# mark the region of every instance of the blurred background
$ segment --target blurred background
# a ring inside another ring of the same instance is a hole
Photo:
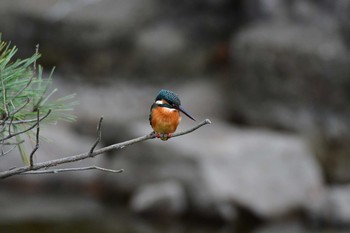
[[[71,123],[62,122],[42,129],[42,135],[48,140],[42,142],[35,161],[44,161],[88,151],[96,139],[96,126],[100,116],[104,116],[101,147],[150,133],[148,117],[150,107],[160,88],[171,89],[179,95],[184,107],[199,121],[209,118],[213,123],[190,134],[167,141],[150,140],[88,160],[60,167],[73,167],[97,165],[112,169],[124,169],[125,173],[117,174],[89,171],[49,175],[16,176],[0,182],[0,232],[85,232],[118,233],[169,232],[173,233],[216,232],[258,233],[273,232],[302,233],[349,232],[350,220],[350,0],[179,0],[2,0],[0,4],[0,30],[3,41],[10,41],[19,48],[18,57],[25,58],[34,54],[37,43],[42,57],[39,61],[48,73],[55,65],[54,84],[59,90],[54,98],[76,92],[79,103],[74,111],[78,121]],[[1,170],[22,165],[18,154],[1,159]],[[192,127],[196,124],[184,116],[178,131]]]

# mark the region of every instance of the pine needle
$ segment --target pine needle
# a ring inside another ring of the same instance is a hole
[[[74,94],[61,97],[55,97],[58,92],[57,87],[50,91],[49,90],[52,83],[53,68],[47,77],[44,77],[43,67],[36,64],[41,55],[37,51],[31,57],[24,59],[14,59],[18,49],[14,46],[1,40],[1,33],[0,36],[0,80],[4,87],[0,89],[0,140],[3,143],[13,143],[22,141],[22,134],[26,134],[31,139],[36,136],[33,130],[37,120],[37,112],[40,111],[39,118],[41,118],[50,111],[50,113],[40,124],[46,124],[55,123],[60,120],[67,121],[75,121],[75,116],[71,114],[73,108],[77,103],[74,99]],[[29,157],[24,145],[20,142],[18,149],[21,157],[24,164],[29,164]],[[22,133],[13,137],[11,133],[15,134],[16,132]]]

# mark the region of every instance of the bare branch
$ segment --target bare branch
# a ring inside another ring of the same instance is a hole
[[[11,131],[12,123],[14,118],[15,117],[11,116],[10,123],[8,125],[8,136],[10,136],[9,138],[13,137],[11,136],[9,135],[11,135]],[[5,126],[6,126],[5,124],[1,131],[1,133],[5,131]],[[5,139],[6,138],[2,138],[3,143]]]
[[[11,99],[7,104],[6,101],[6,92],[5,87],[3,79],[2,82],[3,100],[4,108],[6,116],[1,122],[0,125],[1,125],[5,124],[8,118],[18,112],[26,106],[30,101],[29,97],[23,105],[13,112],[9,113],[8,108],[8,103],[12,103],[12,101],[24,91],[29,86],[33,79],[33,76],[32,76],[23,88],[20,89]]]
[[[8,106],[6,102],[6,90],[5,86],[4,81],[5,80],[1,79],[2,87],[3,100],[4,110],[5,115],[3,121],[0,123],[3,124],[9,117],[9,115]]]
[[[101,116],[97,127],[97,134],[98,134],[97,138],[95,142],[91,148],[89,152],[90,157],[92,155],[94,150],[98,144],[101,140],[102,136],[100,135],[102,134],[101,131],[102,131],[101,129],[101,125],[103,120],[103,116]]]
[[[35,74],[36,72],[36,67],[37,69],[36,62],[38,60],[34,60],[33,66],[33,70]],[[39,55],[39,44],[37,44],[35,50],[35,54],[38,55]]]
[[[58,159],[48,161],[39,163],[33,164],[33,166],[26,166],[15,168],[14,169],[0,172],[0,178],[3,179],[15,175],[24,173],[29,171],[33,171],[37,170],[56,166],[60,164],[70,163],[81,160],[101,154],[116,149],[121,149],[134,144],[147,140],[156,138],[155,133],[152,133],[133,139],[124,142],[113,144],[112,145],[95,150],[91,153],[89,152],[70,156]],[[175,133],[171,136],[174,137],[181,136],[192,132],[203,126],[212,123],[208,118],[200,123],[196,126],[190,129],[183,132]]]
[[[3,145],[18,145],[24,142],[24,140],[22,140],[18,142],[5,142],[1,144]]]
[[[12,101],[16,98],[21,94],[22,94],[23,91],[28,88],[32,81],[34,77],[34,74],[28,81],[25,86],[24,86],[12,97],[11,101]]]
[[[192,132],[203,126],[207,124],[211,124],[211,121],[209,119],[205,119],[205,120],[201,122],[196,126],[188,130],[182,132],[176,133],[174,133],[171,137],[171,138],[181,136]]]
[[[32,119],[20,120],[13,121],[11,124],[18,124],[32,123],[37,121],[37,119],[35,118]],[[5,121],[7,122],[3,122],[6,124],[10,124],[8,121]]]
[[[13,116],[24,108],[29,104],[30,100],[30,98],[27,98],[27,99],[22,106],[21,106],[13,111],[14,112],[9,113],[10,116]]]
[[[38,125],[40,121],[44,120],[51,112],[51,108],[45,115],[38,120],[37,121],[37,122],[28,128],[24,130],[14,133],[13,134],[9,132],[9,135],[3,138],[2,140],[6,140],[15,136],[18,135],[22,134],[29,131],[34,128]],[[11,126],[13,117],[10,122],[10,126]]]
[[[37,120],[36,127],[37,125],[36,136],[36,142],[35,146],[32,151],[29,157],[30,159],[30,167],[33,167],[34,163],[33,165],[33,158],[35,153],[39,148],[39,141],[40,125],[40,112],[38,108],[37,113]]]
[[[19,144],[15,145],[7,151],[4,152],[2,147],[1,151],[2,150],[0,155],[1,157],[6,155],[10,153],[13,149],[17,148],[18,145],[22,143],[17,143]],[[22,140],[21,142],[23,143],[25,141]]]
[[[14,115],[20,111],[24,108],[29,104],[30,100],[28,97],[27,99],[24,103],[23,105],[16,109],[14,109],[14,111],[10,113],[8,113],[8,115],[5,119],[4,118],[0,124],[1,125],[3,125],[1,129],[0,128],[0,132],[1,134],[4,130],[7,124],[9,129],[10,129],[13,124]],[[7,121],[10,116],[11,118],[10,122],[7,122]],[[11,102],[12,104],[12,99]],[[10,133],[10,130],[9,131]]]
[[[97,166],[89,166],[87,167],[68,168],[56,169],[45,170],[33,171],[28,171],[20,174],[23,174],[21,175],[32,174],[55,174],[65,172],[85,171],[88,170],[98,170],[106,172],[117,173],[121,173],[125,171],[122,169],[116,170],[104,168]]]
[[[3,142],[2,140],[1,145],[1,150],[0,157],[4,156],[11,152],[11,151],[17,147],[18,147],[18,145],[23,143],[25,141],[23,140],[22,140],[18,142]],[[7,151],[5,153],[4,151],[4,147],[5,145],[9,146],[12,145],[13,147]]]

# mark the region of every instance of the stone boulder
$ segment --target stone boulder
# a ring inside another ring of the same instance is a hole
[[[233,74],[230,79],[230,84],[226,86],[229,90],[230,106],[233,118],[241,119],[249,124],[296,130],[309,129],[315,120],[327,121],[329,115],[341,120],[341,113],[347,113],[347,107],[350,101],[347,94],[348,78],[349,72],[348,67],[350,60],[346,48],[337,34],[333,31],[323,31],[316,28],[287,24],[266,24],[251,26],[232,39],[232,56]]]
[[[0,30],[3,34],[3,39],[12,41],[20,47],[20,51],[27,56],[34,53],[36,44],[40,44],[40,52],[45,56],[41,62],[46,65],[59,66],[61,71],[70,72],[74,71],[91,78],[95,73],[100,76],[118,71],[122,74],[125,69],[135,65],[130,62],[134,53],[133,48],[134,38],[139,30],[153,20],[158,11],[153,0],[146,2],[139,0],[108,0],[56,1],[34,0],[25,4],[21,1],[10,1],[6,0],[1,3],[0,16],[7,19],[0,24]]]
[[[242,2],[244,11],[246,16],[250,21],[257,22],[262,22],[262,21],[274,23],[279,22],[295,22],[312,25],[316,27],[334,26],[337,22],[337,18],[335,15],[335,9],[338,1],[334,1],[324,0],[322,1],[298,0],[291,1],[287,0],[247,0]]]
[[[54,193],[47,194],[38,192],[36,189],[34,193],[26,192],[17,192],[6,189],[0,189],[0,202],[3,211],[0,212],[0,224],[4,225],[6,224],[10,226],[14,224],[18,225],[30,222],[36,222],[37,224],[51,222],[59,222],[66,223],[76,221],[90,221],[94,220],[100,216],[108,214],[103,205],[90,197],[79,195],[74,195],[70,194],[71,196]],[[25,199],[23,195],[23,194],[25,194]]]
[[[279,233],[283,232],[284,233],[311,233],[314,231],[308,231],[301,223],[297,222],[283,222],[279,223],[273,223],[270,225],[265,226],[261,227],[256,230],[253,231],[253,233]]]
[[[174,181],[167,181],[158,183],[146,185],[142,187],[137,190],[132,198],[131,203],[131,208],[133,212],[144,214],[151,214],[156,215],[161,218],[178,216],[184,213],[187,209],[187,201],[185,192],[180,182]]]
[[[338,186],[330,187],[323,192],[319,197],[312,200],[307,207],[308,213],[310,217],[313,221],[324,223],[335,226],[340,226],[344,227],[345,226],[350,227],[350,185],[344,185],[342,186]]]
[[[230,120],[242,124],[267,127],[299,132],[303,133],[313,141],[317,141],[315,151],[322,155],[321,161],[324,167],[327,179],[334,181],[349,181],[350,174],[341,161],[347,161],[349,149],[350,112],[348,107],[350,103],[349,92],[350,81],[349,76],[350,54],[337,30],[331,27],[316,27],[311,24],[302,25],[295,23],[260,23],[247,28],[234,37],[231,45],[232,69],[233,73],[225,86],[229,104]]]
[[[36,44],[40,44],[40,52],[44,55],[40,62],[47,66],[58,66],[61,72],[68,75],[73,73],[77,76],[96,82],[106,81],[106,79],[116,79],[116,75],[111,76],[110,74],[117,74],[119,79],[124,78],[145,79],[156,82],[160,79],[164,80],[163,75],[172,75],[179,79],[185,79],[183,75],[200,74],[207,69],[208,63],[213,47],[231,34],[231,29],[238,26],[236,9],[226,0],[217,2],[207,1],[204,5],[201,0],[193,4],[189,4],[185,1],[173,3],[169,1],[115,0],[89,0],[73,1],[35,0],[24,3],[20,0],[5,0],[1,2],[0,17],[4,18],[0,25],[0,30],[3,35],[3,39],[13,41],[20,49],[20,56],[28,56],[34,53]],[[197,11],[197,6],[201,8],[200,12]]]
[[[124,149],[114,154],[112,160],[108,162],[112,167],[117,166],[126,170],[122,176],[113,176],[106,173],[103,179],[107,186],[115,190],[116,194],[131,196],[138,195],[140,188],[160,182],[176,181],[184,187],[191,211],[201,216],[219,218],[233,222],[237,216],[236,206],[242,207],[260,218],[270,219],[280,215],[285,215],[296,209],[304,207],[312,191],[323,186],[319,167],[310,151],[299,136],[271,132],[264,130],[252,130],[236,128],[218,121],[213,120],[213,124],[202,128],[191,134],[170,140],[166,142],[155,140]],[[141,123],[135,128],[135,132],[145,132],[145,125]],[[154,193],[152,200],[163,199]],[[185,123],[186,128],[191,126]]]
[[[336,11],[337,17],[339,24],[339,28],[341,33],[349,49],[350,47],[350,1],[346,0],[339,0],[334,2],[336,2]]]

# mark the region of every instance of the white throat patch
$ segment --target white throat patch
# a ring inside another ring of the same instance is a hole
[[[178,110],[174,108],[170,108],[164,107],[163,109],[166,111],[173,112]],[[166,103],[162,100],[157,100],[155,103],[159,105],[164,104]]]

